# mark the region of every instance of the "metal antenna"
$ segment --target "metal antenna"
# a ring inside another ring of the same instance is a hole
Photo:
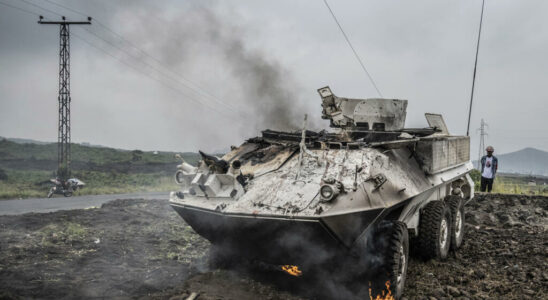
[[[372,85],[375,89],[380,97],[382,98],[383,96],[372,77],[370,73],[369,73],[360,57],[350,41],[350,40],[345,32],[327,1],[328,0],[323,0],[324,3],[337,25],[342,34],[355,56],[361,67],[369,79]]]
[[[477,43],[477,47],[476,51],[474,68],[473,73],[473,80],[472,85],[470,102],[468,119],[466,136],[469,136],[470,123],[471,117],[473,100],[474,94],[475,84],[477,65],[478,57],[480,42],[481,33],[483,17],[485,2],[485,0],[482,0],[482,7],[480,21],[479,26],[479,30]]]
[[[59,111],[58,124],[58,163],[57,176],[64,180],[70,178],[70,169],[71,153],[70,144],[71,140],[70,127],[70,104],[71,100],[70,91],[70,36],[69,25],[91,25],[91,17],[86,21],[67,21],[63,15],[62,21],[44,21],[41,15],[37,23],[45,25],[60,25],[60,41],[59,64],[59,86],[58,107]]]

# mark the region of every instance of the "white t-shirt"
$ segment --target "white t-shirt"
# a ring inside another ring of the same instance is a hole
[[[493,178],[493,157],[486,157],[486,159],[484,169],[482,175],[482,177],[487,178]]]

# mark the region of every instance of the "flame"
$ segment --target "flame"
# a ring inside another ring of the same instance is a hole
[[[285,265],[281,266],[281,269],[287,273],[293,276],[299,277],[302,276],[302,272],[303,271],[299,270],[298,266],[290,265]]]
[[[390,288],[390,281],[385,281],[386,291],[382,291],[381,294],[377,294],[375,298],[373,298],[371,286],[369,289],[369,299],[372,300],[395,300],[395,298],[392,294]]]

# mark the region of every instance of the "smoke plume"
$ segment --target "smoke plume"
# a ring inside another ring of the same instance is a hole
[[[232,21],[239,18],[220,17],[214,8],[191,4],[187,10],[179,12],[168,20],[162,20],[161,29],[154,26],[145,29],[156,35],[155,39],[161,39],[157,32],[165,32],[163,42],[159,44],[159,53],[165,63],[178,69],[183,73],[199,74],[204,85],[215,88],[209,92],[220,98],[225,105],[213,103],[218,109],[228,109],[224,106],[230,106],[227,112],[232,113],[241,119],[237,120],[246,124],[244,128],[263,129],[293,130],[301,128],[304,111],[304,107],[296,80],[270,55],[262,50],[254,49],[247,44],[245,37],[249,36],[248,30]]]

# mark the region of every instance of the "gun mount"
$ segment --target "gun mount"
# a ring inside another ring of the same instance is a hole
[[[331,127],[355,131],[401,131],[404,127],[406,115],[407,100],[389,99],[380,99],[376,98],[368,99],[351,99],[338,97],[332,93],[330,88],[327,86],[318,90],[322,100],[322,119],[329,119],[331,123]]]

